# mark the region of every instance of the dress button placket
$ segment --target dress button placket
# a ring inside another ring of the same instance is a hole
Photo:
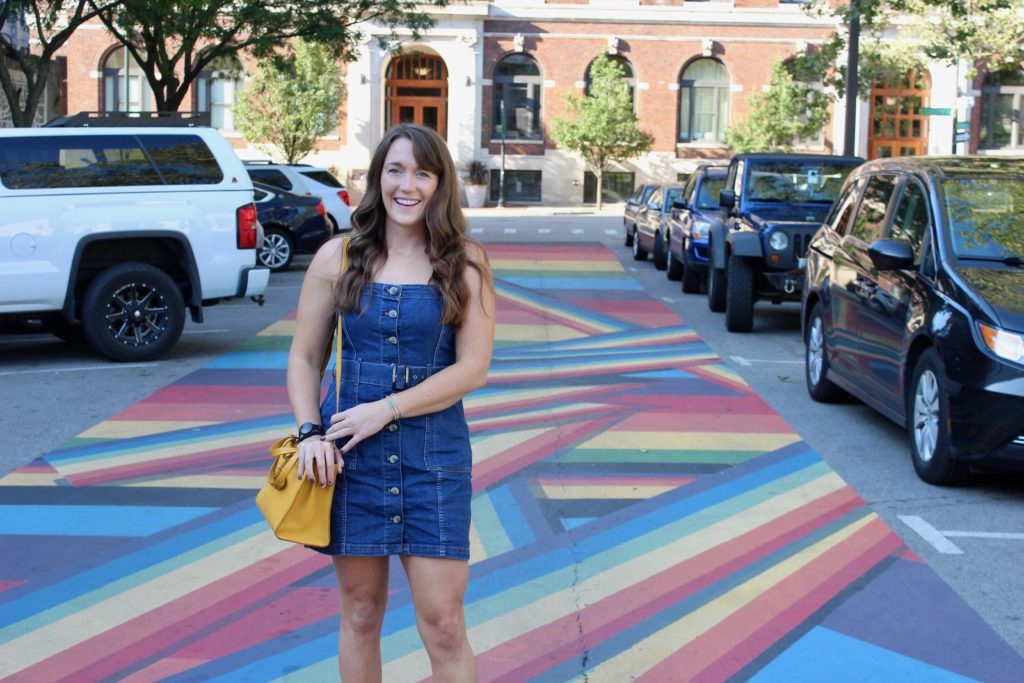
[[[390,522],[387,526],[385,542],[390,545],[401,544],[404,540],[403,520],[404,506],[402,493],[402,476],[401,467],[384,466],[382,486],[384,493],[383,517]],[[399,307],[401,288],[396,286],[387,286],[386,293],[380,303],[381,308],[380,327],[385,343],[382,350],[382,360],[386,363],[401,363],[398,332]],[[392,465],[399,464],[401,432],[398,422],[390,422],[383,432],[383,447],[387,462]]]

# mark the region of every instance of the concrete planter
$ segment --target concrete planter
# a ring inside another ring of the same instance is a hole
[[[465,191],[468,208],[480,208],[484,206],[486,202],[487,192],[487,185],[465,185]]]

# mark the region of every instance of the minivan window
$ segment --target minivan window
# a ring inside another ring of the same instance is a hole
[[[27,138],[7,138],[0,150],[0,183],[10,189],[76,188],[176,184],[214,184],[222,181],[223,175],[210,150],[199,137],[192,135],[139,135],[108,134],[83,136],[39,136]]]
[[[884,224],[887,213],[888,203],[893,194],[895,187],[895,178],[885,175],[875,175],[869,180],[850,234],[868,244],[883,236]]]
[[[928,229],[929,223],[928,200],[921,186],[913,181],[908,181],[895,210],[891,232],[892,237],[908,241],[912,245],[916,261],[920,258],[922,245]]]

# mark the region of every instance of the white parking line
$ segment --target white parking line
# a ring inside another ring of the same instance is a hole
[[[227,333],[232,331],[226,328],[221,329],[196,329],[184,330],[183,334],[189,335],[200,334],[214,334]]]
[[[741,356],[731,356],[730,358],[735,364],[743,366],[751,366],[755,364],[797,364],[802,365],[806,361],[802,360],[767,359],[748,359]]]
[[[575,229],[571,229],[571,234],[583,234],[584,230],[580,228],[573,228]]]
[[[470,232],[474,234],[479,234],[484,232],[484,228],[472,228],[471,227]]]
[[[506,234],[513,234],[517,232],[517,228],[505,228],[503,232]]]
[[[614,229],[607,229],[603,232],[607,235],[615,235],[619,234],[619,231]]]
[[[999,540],[1024,540],[1024,533],[963,531],[953,530],[939,530],[919,516],[902,516],[898,518],[920,535],[941,553],[948,554],[963,554],[963,550],[947,539],[952,538],[975,538]]]
[[[64,372],[106,371],[136,368],[151,368],[157,366],[157,362],[146,363],[126,364],[119,363],[94,366],[72,366],[64,367],[7,371],[0,371],[0,376],[7,376],[31,374],[58,374]]]
[[[546,234],[551,232],[551,228],[538,228],[537,232],[540,234]]]

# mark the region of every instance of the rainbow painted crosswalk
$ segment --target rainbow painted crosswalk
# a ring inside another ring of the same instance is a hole
[[[602,245],[488,245],[497,280],[499,311],[496,350],[488,385],[467,399],[475,452],[471,579],[466,608],[471,637],[484,681],[783,681],[1024,681],[1024,661],[920,561],[864,502],[673,312],[647,294]],[[285,356],[295,321],[284,318],[238,349],[95,426],[54,452],[0,479],[0,681],[336,681],[336,591],[329,563],[320,555],[279,542],[267,530],[252,500],[269,464],[267,445],[293,426],[284,389]],[[420,681],[430,676],[401,570],[396,564],[383,644],[386,681]]]

